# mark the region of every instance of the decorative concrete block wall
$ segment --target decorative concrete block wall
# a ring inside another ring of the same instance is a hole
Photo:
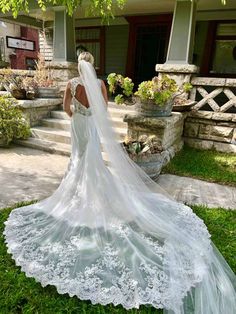
[[[233,113],[225,113],[205,111],[191,111],[188,115],[185,121],[184,126],[184,139],[185,143],[192,147],[203,149],[214,149],[221,152],[225,152],[236,153],[236,115]]]

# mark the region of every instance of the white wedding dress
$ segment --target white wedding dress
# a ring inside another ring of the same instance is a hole
[[[71,296],[75,295],[80,299],[88,299],[93,303],[121,305],[126,309],[137,308],[143,304],[151,305],[156,308],[163,308],[166,314],[236,314],[236,277],[222,256],[211,241],[209,232],[202,220],[195,215],[189,207],[175,201],[169,196],[139,168],[131,161],[119,143],[114,139],[115,135],[109,121],[105,103],[101,91],[100,83],[91,64],[80,60],[80,77],[71,80],[73,96],[77,84],[84,85],[89,101],[90,107],[86,108],[73,97],[74,111],[71,121],[72,152],[67,171],[58,189],[48,198],[32,205],[14,209],[5,223],[4,233],[8,251],[27,277],[34,277],[42,286],[55,285],[59,294],[67,293]],[[107,154],[108,164],[103,161],[102,150]]]

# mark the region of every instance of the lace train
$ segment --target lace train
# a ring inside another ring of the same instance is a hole
[[[67,171],[59,187],[49,198],[32,205],[14,209],[5,223],[4,233],[8,251],[28,277],[33,277],[44,286],[55,285],[59,293],[67,293],[71,296],[75,295],[82,299],[89,299],[93,303],[121,305],[126,309],[137,308],[143,303],[164,309],[164,313],[171,314],[235,314],[236,310],[235,275],[211,241],[209,233],[203,221],[195,215],[189,207],[179,203],[161,193],[156,183],[150,180],[128,157],[114,140],[103,105],[97,81],[92,71],[88,77],[86,93],[92,95],[89,100],[92,114],[84,114],[84,108],[77,106],[72,118],[71,125],[72,152]],[[102,156],[100,139],[109,159],[109,168],[105,165]],[[94,70],[89,67],[86,73]]]

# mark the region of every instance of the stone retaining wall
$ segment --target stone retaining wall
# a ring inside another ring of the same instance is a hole
[[[41,124],[41,120],[45,118],[50,117],[50,112],[53,110],[59,109],[62,103],[62,99],[61,98],[53,99],[49,99],[37,98],[39,99],[29,100],[18,100],[17,103],[19,107],[23,112],[25,116],[30,123],[31,128],[32,127]]]
[[[183,143],[182,137],[185,114],[175,112],[174,111],[170,117],[145,117],[138,114],[127,114],[123,120],[128,123],[128,131],[127,136],[129,140],[134,141],[139,141],[142,136],[154,136],[156,142],[158,146],[159,153],[151,155],[134,156],[133,159],[148,175],[154,179],[159,175],[163,166],[165,166],[176,153],[177,152],[182,149]]]
[[[223,152],[236,153],[236,115],[232,113],[225,113],[205,111],[191,111],[188,115],[185,120],[184,127],[184,139],[185,143],[192,147],[203,149],[214,149],[218,151]]]

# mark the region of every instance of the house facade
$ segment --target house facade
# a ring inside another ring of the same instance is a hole
[[[2,21],[4,20],[0,20],[0,67],[2,68],[11,66],[10,67],[14,69],[23,69],[21,70],[34,69],[35,67],[35,60],[37,59],[37,55],[39,51],[39,29],[30,27],[27,25],[21,25],[17,23]],[[20,47],[21,44],[27,45]],[[27,47],[28,43],[31,47]],[[18,44],[19,48],[15,48]]]
[[[99,18],[86,18],[86,0],[84,6],[78,9],[73,18],[67,16],[63,7],[49,7],[44,14],[36,9],[32,0],[30,15],[20,15],[14,22],[22,26],[29,26],[43,30],[39,35],[40,50],[48,61],[69,62],[76,61],[76,51],[88,50],[95,56],[97,73],[104,78],[110,73],[115,72],[129,76],[137,83],[150,78],[156,75],[156,64],[170,63],[175,64],[193,64],[199,67],[199,75],[213,77],[235,77],[236,73],[236,1],[228,0],[226,5],[222,5],[221,0],[167,0],[149,0],[145,1],[139,0],[128,0],[123,10],[115,9],[116,18],[110,22],[110,26],[102,25]],[[6,21],[13,18],[4,15],[2,19]]]

